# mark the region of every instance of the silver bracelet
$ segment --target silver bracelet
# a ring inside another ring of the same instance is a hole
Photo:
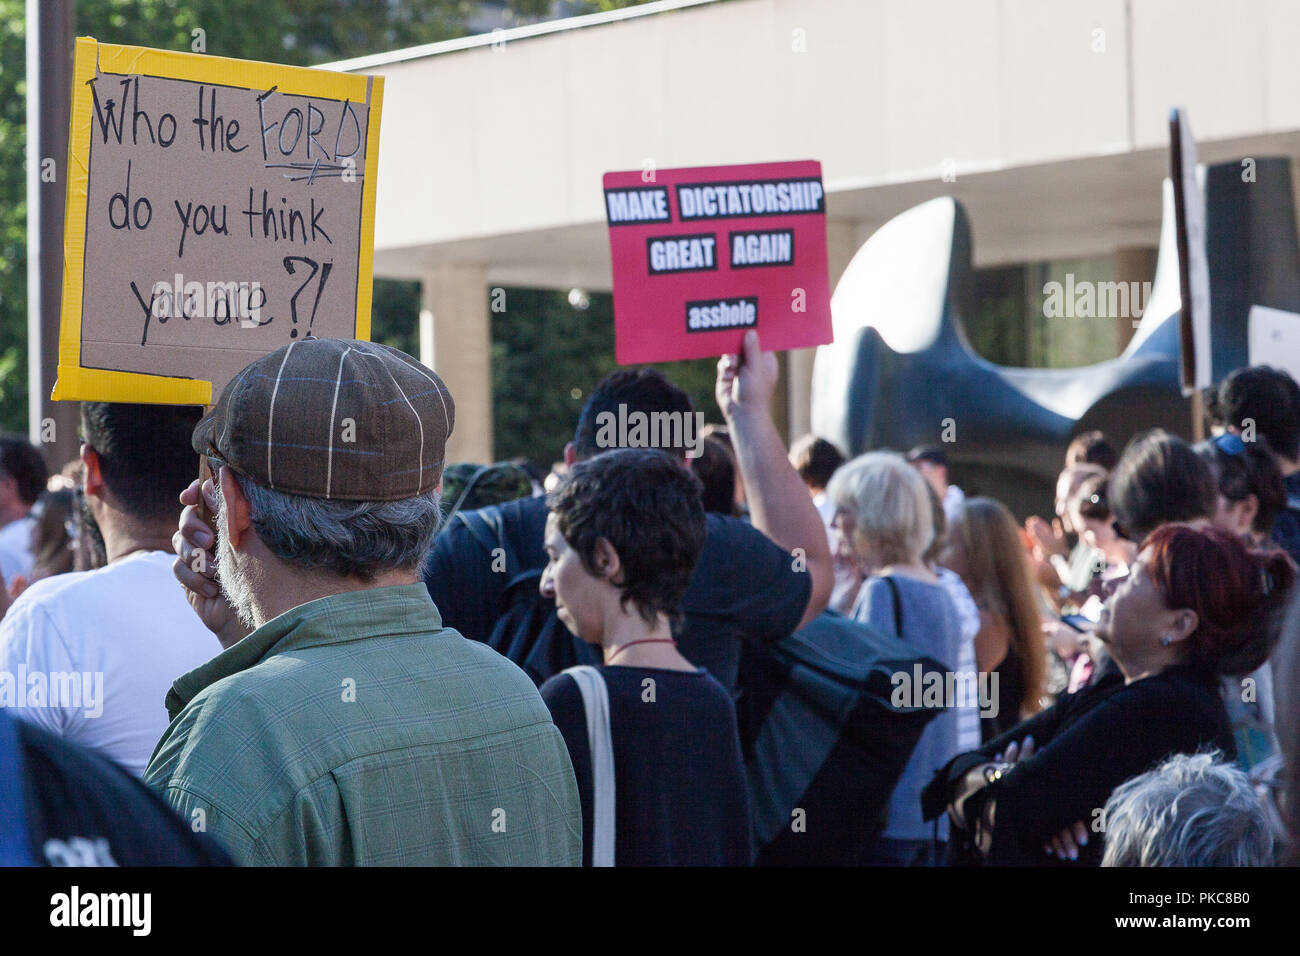
[[[985,779],[986,784],[991,784],[1002,778],[1010,769],[1014,765],[1007,763],[993,765],[986,765],[983,770],[983,774]]]

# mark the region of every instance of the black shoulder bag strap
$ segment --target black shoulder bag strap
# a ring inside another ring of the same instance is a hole
[[[897,582],[889,574],[883,577],[891,592],[893,615],[898,638],[903,639],[903,620],[900,591]],[[936,817],[933,824],[932,843],[933,865],[940,866],[944,865],[946,861],[939,858],[942,845],[939,839],[939,817]]]
[[[887,575],[882,578],[888,586],[891,592],[892,602],[892,609],[896,632],[899,638],[903,638],[903,620],[900,594],[898,586],[892,576]]]
[[[458,512],[454,514],[453,519],[463,524],[473,537],[491,557],[495,548],[500,548],[505,558],[507,579],[513,578],[516,572],[517,562],[512,550],[505,541],[505,529],[500,510],[496,505],[469,512]]]
[[[490,465],[482,465],[477,467],[474,473],[468,481],[447,515],[448,520],[459,515],[463,504],[482,476],[491,470],[494,466]],[[466,526],[470,527],[469,523],[465,522]]]

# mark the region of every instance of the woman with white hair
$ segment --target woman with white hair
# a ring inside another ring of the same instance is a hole
[[[923,477],[898,454],[875,451],[853,459],[835,471],[826,493],[836,507],[833,519],[845,556],[857,562],[866,577],[853,609],[852,617],[879,630],[896,633],[919,651],[952,669],[958,665],[963,628],[948,592],[922,558],[934,534],[931,499]],[[948,821],[942,819],[934,828],[922,820],[920,791],[936,771],[959,753],[956,707],[947,700],[938,703],[946,709],[926,726],[892,795],[882,835],[870,846],[862,862],[870,866],[922,866],[943,863]]]
[[[1273,865],[1277,825],[1242,771],[1208,753],[1175,755],[1156,769],[1133,778],[1114,790],[1104,808],[1105,849],[1101,865],[1107,867],[1233,867]]]

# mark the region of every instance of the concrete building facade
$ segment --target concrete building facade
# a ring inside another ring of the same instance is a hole
[[[600,180],[608,170],[814,158],[824,164],[832,286],[862,241],[892,216],[935,195],[955,195],[971,214],[977,268],[1110,256],[1116,281],[1149,281],[1161,215],[1160,184],[1167,171],[1168,108],[1187,108],[1203,161],[1270,155],[1300,156],[1300,62],[1290,43],[1300,32],[1300,4],[1278,0],[665,0],[622,11],[564,20],[328,65],[384,75],[386,81],[377,200],[375,274],[422,282],[421,357],[441,373],[457,398],[458,422],[448,460],[492,459],[489,293],[497,285],[609,290],[611,272]],[[807,431],[811,352],[786,356],[787,419],[791,435]]]

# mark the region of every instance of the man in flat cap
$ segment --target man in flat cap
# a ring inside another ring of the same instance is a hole
[[[439,376],[401,352],[369,342],[309,339],[291,344],[252,363],[224,389],[214,409],[194,430],[193,445],[215,472],[209,506],[216,508],[216,551],[192,551],[185,538],[208,547],[206,528],[195,513],[201,491],[196,482],[186,493],[176,570],[199,614],[227,648],[213,660],[177,679],[165,701],[172,721],[151,760],[145,776],[193,826],[218,837],[241,864],[444,864],[577,865],[581,859],[581,818],[576,784],[565,744],[529,677],[493,651],[444,627],[418,572],[439,523],[439,492],[445,443],[454,422],[453,400]]]

